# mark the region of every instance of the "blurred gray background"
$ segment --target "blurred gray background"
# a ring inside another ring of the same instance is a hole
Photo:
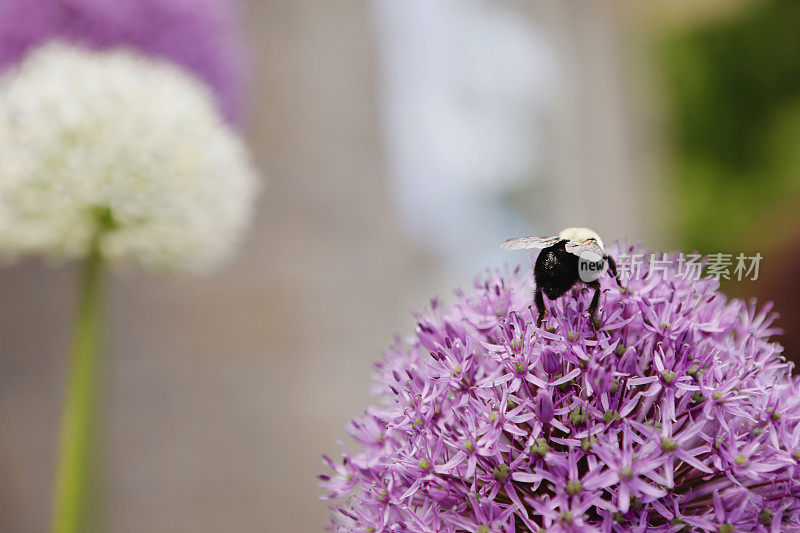
[[[651,100],[653,77],[637,45],[653,23],[707,15],[737,2],[630,2],[560,0],[538,1],[331,1],[250,0],[244,22],[253,60],[249,140],[266,184],[252,228],[238,256],[224,269],[204,279],[156,280],[132,274],[114,276],[108,295],[108,492],[111,532],[319,531],[329,516],[316,484],[321,452],[337,456],[347,420],[367,406],[370,368],[396,332],[409,333],[414,322],[408,310],[424,308],[429,298],[466,284],[483,266],[523,258],[496,254],[497,242],[518,233],[556,233],[562,226],[589,224],[609,240],[623,234],[655,246],[671,242],[670,191],[658,177],[658,106]],[[50,266],[31,260],[0,269],[0,532],[39,532],[47,528],[75,273],[70,266]]]

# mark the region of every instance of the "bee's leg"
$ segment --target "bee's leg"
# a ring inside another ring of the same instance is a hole
[[[595,291],[588,311],[591,322],[594,328],[595,316],[598,307],[601,290],[600,284],[598,280],[595,280],[587,284],[590,287],[595,289]]]
[[[608,264],[608,266],[614,277],[618,286],[624,289],[619,276],[616,263],[613,257],[609,255],[606,255],[605,258]]]
[[[535,293],[535,302],[538,313],[537,327],[541,327],[541,325],[545,312],[545,306],[543,298],[542,288],[537,285]]]

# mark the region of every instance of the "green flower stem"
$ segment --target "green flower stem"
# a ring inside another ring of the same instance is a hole
[[[96,441],[100,398],[100,357],[98,351],[99,344],[104,271],[102,258],[95,244],[84,262],[80,299],[74,324],[68,377],[60,436],[60,445],[56,475],[52,523],[52,533],[85,533],[99,522],[91,501],[97,494],[96,480],[99,476]]]

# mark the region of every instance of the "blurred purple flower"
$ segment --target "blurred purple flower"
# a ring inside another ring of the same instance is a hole
[[[545,528],[549,531],[791,531],[800,529],[800,387],[773,337],[769,307],[757,312],[755,304],[724,298],[713,279],[694,281],[679,278],[674,268],[632,281],[623,294],[609,276],[601,279],[603,294],[597,335],[586,314],[591,292],[549,302],[549,314],[541,330],[535,326],[536,310],[531,310],[530,271],[491,273],[451,306],[436,305],[428,317],[420,317],[416,337],[397,343],[377,366],[376,387],[381,400],[349,428],[362,449],[338,462],[325,459],[332,473],[319,476],[329,498],[346,498],[336,509],[332,527],[337,531],[509,532]],[[559,354],[557,367],[550,352]]]
[[[237,28],[238,0],[3,0],[0,4],[0,72],[17,62],[30,48],[52,39],[59,39],[93,48],[131,47],[141,52],[173,61],[195,74],[212,88],[224,116],[230,121],[237,122],[241,117],[245,70],[245,52],[243,42]]]

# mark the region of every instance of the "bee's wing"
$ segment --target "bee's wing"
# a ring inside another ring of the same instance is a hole
[[[558,236],[542,237],[528,236],[530,237],[521,237],[508,239],[499,246],[505,250],[513,250],[541,248],[545,248],[556,244],[559,240]]]
[[[604,250],[600,246],[598,242],[593,237],[588,239],[579,241],[570,240],[565,245],[565,250],[573,254],[579,256],[587,252],[591,252],[601,258],[605,256]]]

